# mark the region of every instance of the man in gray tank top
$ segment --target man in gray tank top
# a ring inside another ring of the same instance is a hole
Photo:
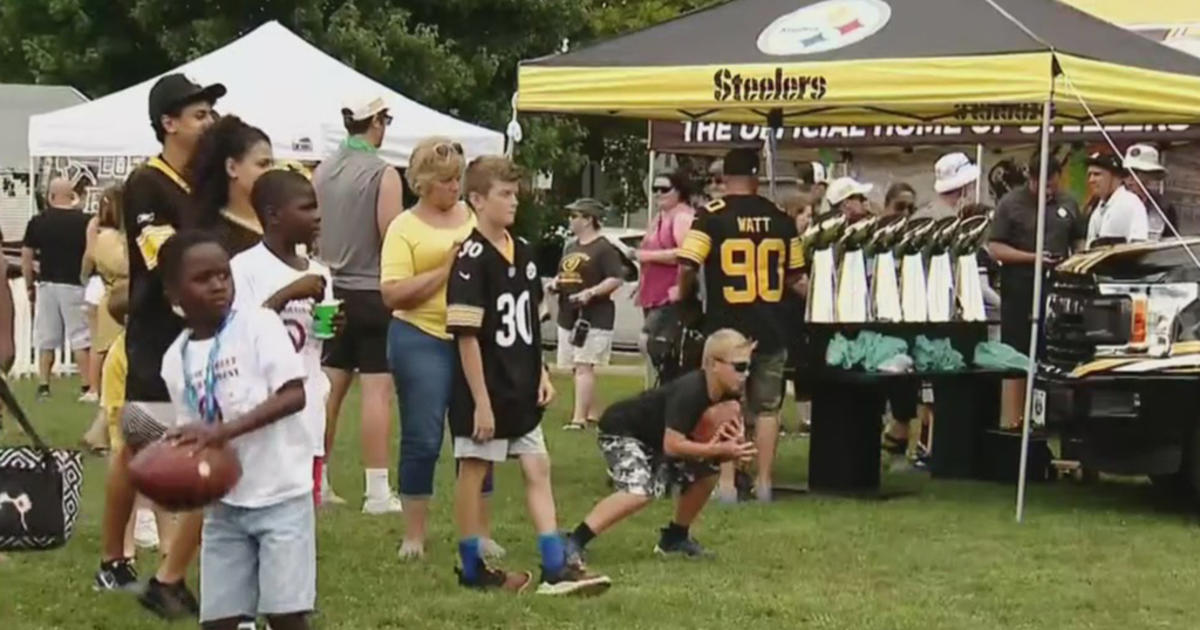
[[[326,459],[331,453],[340,410],[356,372],[362,377],[362,442],[366,482],[364,513],[381,514],[401,511],[399,499],[392,494],[388,477],[388,451],[391,408],[393,403],[392,384],[386,356],[387,330],[391,317],[380,296],[380,250],[388,225],[402,210],[402,184],[398,171],[376,155],[392,118],[382,97],[371,97],[341,109],[348,136],[337,152],[322,162],[314,172],[313,180],[322,217],[318,255],[332,270],[334,297],[341,300],[347,323],[340,335],[325,342],[323,364],[331,386],[328,400],[325,442]],[[333,492],[326,472],[321,480],[321,502],[343,503]]]

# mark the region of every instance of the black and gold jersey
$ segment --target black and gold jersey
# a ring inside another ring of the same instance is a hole
[[[784,299],[789,288],[786,281],[787,273],[803,268],[804,260],[800,239],[794,222],[766,198],[756,195],[729,195],[707,205],[697,216],[679,251],[680,261],[703,268],[707,298],[704,329],[710,333],[721,328],[732,328],[757,341],[759,350],[770,352],[785,347],[792,327],[790,310]]]
[[[540,421],[541,411],[537,404],[542,368],[540,329],[538,310],[542,297],[541,283],[531,247],[522,240],[510,237],[511,251],[503,252],[474,229],[462,245],[449,278],[447,292],[447,330],[457,338],[466,335],[478,337],[482,357],[484,377],[496,421],[495,438],[502,439],[521,437],[535,428]],[[456,371],[449,413],[451,431],[454,436],[470,436],[474,426],[474,400],[460,365]]]

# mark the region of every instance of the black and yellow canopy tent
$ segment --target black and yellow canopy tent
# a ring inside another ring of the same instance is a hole
[[[1195,121],[1200,114],[1200,60],[1130,33],[1065,4],[1051,0],[735,0],[681,16],[674,20],[566,53],[523,62],[519,68],[518,111],[612,115],[661,120],[714,120],[761,124],[774,109],[782,115],[782,124],[857,124],[931,122],[982,124],[1039,122],[1056,67],[1104,123]],[[1087,121],[1088,115],[1070,92],[1059,89],[1054,121],[1066,123]]]
[[[696,120],[783,125],[845,125],[934,123],[1041,126],[1041,182],[1046,180],[1051,125],[1193,122],[1200,118],[1200,60],[1119,28],[1056,0],[733,0],[684,15],[671,21],[572,51],[521,63],[518,72],[517,111],[620,116],[654,120]],[[1037,256],[1022,450],[1015,517],[1022,520],[1039,308],[1041,301],[1042,258]],[[1044,249],[1045,195],[1040,193],[1036,249]]]

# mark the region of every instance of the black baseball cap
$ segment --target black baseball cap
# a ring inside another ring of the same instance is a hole
[[[163,115],[187,105],[199,102],[205,102],[213,104],[228,92],[223,84],[217,83],[204,87],[194,82],[180,72],[162,76],[151,88],[149,96],[149,115],[152,123],[157,124]]]
[[[727,176],[756,176],[759,170],[760,160],[758,151],[750,148],[737,148],[729,151],[724,158],[723,165],[723,174]]]
[[[1090,167],[1095,166],[1108,171],[1116,175],[1125,175],[1125,171],[1122,157],[1113,153],[1097,152],[1089,155],[1086,161],[1086,165]]]

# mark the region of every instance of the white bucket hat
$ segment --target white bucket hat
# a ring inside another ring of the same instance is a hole
[[[965,187],[975,182],[980,177],[980,170],[978,166],[972,163],[964,153],[957,152],[942,156],[935,164],[935,180],[934,189],[939,194],[954,191]]]
[[[826,193],[826,199],[831,206],[835,206],[850,197],[856,195],[868,195],[873,189],[873,185],[868,183],[861,183],[849,177],[842,177],[833,181],[829,186]]]
[[[1161,172],[1165,170],[1161,163],[1159,151],[1151,145],[1147,144],[1136,144],[1128,148],[1123,160],[1124,169],[1141,172]]]

